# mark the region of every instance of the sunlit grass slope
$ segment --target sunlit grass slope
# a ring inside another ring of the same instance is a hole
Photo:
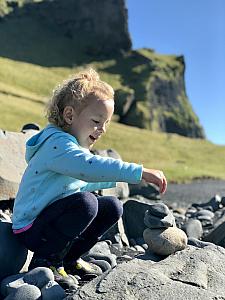
[[[124,160],[140,163],[147,167],[163,169],[169,181],[186,181],[200,177],[208,177],[225,179],[225,147],[215,145],[205,140],[185,138],[174,134],[157,133],[112,122],[107,133],[98,143],[96,147],[101,149],[112,148],[118,151]],[[44,116],[44,104],[50,96],[54,87],[67,77],[75,72],[78,68],[49,68],[2,58],[0,58],[0,128],[11,131],[20,131],[23,124],[31,122],[37,123],[43,128],[46,123]],[[120,75],[100,72],[103,78],[112,84],[114,88],[118,88],[122,85]],[[108,65],[113,65],[113,60],[108,61],[92,63],[99,71]]]

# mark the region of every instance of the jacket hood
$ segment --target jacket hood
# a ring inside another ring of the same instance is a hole
[[[61,133],[64,131],[60,128],[55,126],[56,125],[49,124],[41,131],[37,134],[33,136],[27,141],[26,146],[26,150],[25,159],[27,163],[28,163],[35,154],[46,140],[51,136],[56,133]]]

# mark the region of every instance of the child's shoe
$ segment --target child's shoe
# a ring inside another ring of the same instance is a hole
[[[54,275],[54,279],[64,290],[69,289],[77,289],[79,284],[77,279],[73,276],[69,274],[65,271],[63,266],[57,268],[54,266],[50,266],[49,268],[51,269]]]
[[[52,264],[48,259],[37,257],[33,257],[31,262],[29,266],[29,270],[33,269],[37,267],[46,267],[51,269],[54,275],[54,279],[62,288],[67,289],[77,289],[77,288],[79,284],[77,279],[73,276],[67,273],[62,265],[62,262],[61,264],[56,266],[57,265]]]
[[[82,279],[80,280],[90,280],[102,274],[103,273],[101,268],[98,266],[92,263],[84,261],[83,259],[79,258],[76,262],[72,263],[69,263],[65,264],[66,271],[70,273],[70,274],[77,275]]]

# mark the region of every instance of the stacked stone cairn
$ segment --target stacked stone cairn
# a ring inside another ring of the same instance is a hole
[[[148,228],[144,230],[143,235],[144,239],[148,246],[148,250],[153,252],[159,255],[169,255],[177,251],[185,249],[187,245],[187,237],[184,231],[180,229],[176,226],[175,218],[172,213],[166,205],[162,203],[158,203],[156,204],[150,205],[149,209],[145,212],[144,221],[145,224]]]

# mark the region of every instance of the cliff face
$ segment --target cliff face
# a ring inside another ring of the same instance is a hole
[[[30,0],[1,0],[0,5],[0,56],[7,57],[12,59],[25,61],[46,66],[79,66],[90,63],[107,76],[107,80],[112,84],[116,91],[116,113],[120,122],[131,125],[152,130],[175,133],[190,137],[204,138],[204,132],[188,100],[185,90],[184,77],[185,65],[183,57],[159,55],[150,49],[131,50],[131,41],[128,30],[127,21],[127,11],[124,0],[44,0],[40,1]]]
[[[153,130],[179,134],[190,137],[204,137],[204,132],[188,100],[185,89],[184,78],[185,63],[183,57],[159,55],[148,49],[141,49],[131,53],[130,57],[135,59],[136,63],[131,69],[129,76],[129,80],[127,83],[130,89],[127,93],[126,110],[116,109],[122,123],[123,123]]]
[[[131,49],[131,41],[128,30],[127,23],[127,10],[123,0],[61,0],[31,1],[27,1],[3,1],[3,3],[8,3],[8,10],[4,7],[7,5],[2,5],[2,15],[4,15],[4,10],[6,18],[19,19],[32,18],[42,24],[53,28],[62,35],[77,42],[76,47],[84,51],[88,54],[94,55],[99,54],[107,54],[112,52],[127,51]],[[1,14],[1,6],[0,8],[0,16]]]

